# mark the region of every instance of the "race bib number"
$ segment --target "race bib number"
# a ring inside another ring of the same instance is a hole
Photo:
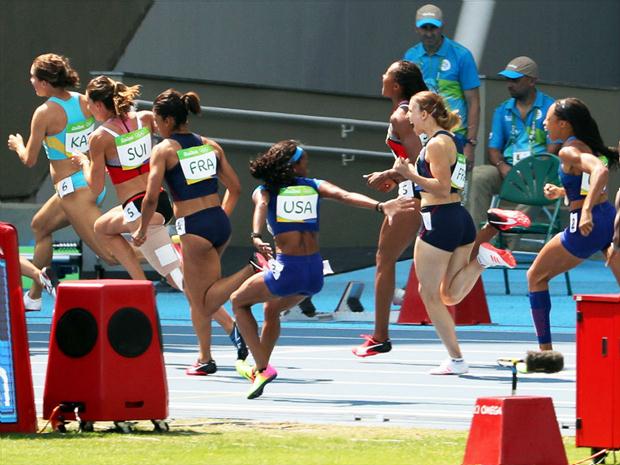
[[[574,211],[576,212],[571,212],[569,216],[569,232],[573,233],[577,232],[579,219],[578,212]]]
[[[149,160],[152,149],[151,133],[149,128],[144,127],[128,133],[120,135],[115,137],[115,143],[120,162],[123,170],[129,170],[144,164]]]
[[[580,189],[580,195],[584,195],[584,196],[588,195],[590,188],[590,174],[583,171]],[[608,162],[607,158],[603,156],[604,157],[600,157],[601,160],[606,167],[608,166]],[[605,189],[603,190],[606,190],[606,186]]]
[[[284,264],[272,258],[268,261],[270,272],[272,273],[274,280],[278,280],[284,268]]]
[[[421,212],[422,220],[423,220],[424,228],[428,231],[432,230],[431,212],[427,211],[428,212]]]
[[[532,152],[528,151],[515,151],[513,154],[513,165],[518,163],[520,161],[530,156]]]
[[[398,185],[398,196],[400,197],[413,198],[414,196],[414,186],[412,181],[410,180],[405,180],[407,181],[400,182]]]
[[[56,191],[59,197],[62,198],[74,192],[75,190],[72,178],[70,176],[63,179],[56,184]]]
[[[457,154],[457,158],[455,167],[451,177],[451,186],[457,189],[462,189],[465,187],[466,177],[466,157],[462,154]]]
[[[131,202],[130,202],[124,207],[123,212],[125,222],[128,223],[135,221],[139,218],[141,217],[141,213],[136,206],[133,201]]]
[[[88,136],[94,131],[95,125],[95,119],[92,117],[84,121],[70,124],[66,127],[65,144],[65,151],[71,154],[75,151],[83,152],[87,152],[89,148],[88,143]]]
[[[212,178],[217,176],[217,153],[214,147],[209,145],[201,145],[203,146],[192,147],[176,151],[186,180],[188,185]]]
[[[315,223],[318,217],[318,203],[319,197],[317,191],[310,186],[290,186],[281,189],[277,197],[276,210],[276,216],[277,222]]]
[[[185,221],[184,217],[183,217],[176,219],[175,226],[178,235],[181,236],[185,234],[186,234]]]

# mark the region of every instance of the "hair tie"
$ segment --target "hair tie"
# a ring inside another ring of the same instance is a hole
[[[289,161],[289,164],[294,164],[298,162],[302,156],[304,152],[302,148],[298,146],[297,146],[295,151]]]

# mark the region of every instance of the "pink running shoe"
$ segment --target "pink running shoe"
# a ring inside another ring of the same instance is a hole
[[[487,213],[488,223],[500,231],[507,231],[514,227],[528,227],[532,224],[530,218],[523,212],[516,210],[506,210],[495,208],[491,208]]]
[[[392,348],[391,342],[389,338],[383,342],[377,341],[370,335],[361,335],[366,341],[359,346],[352,349],[353,354],[359,357],[366,357],[384,353],[390,352]]]
[[[516,264],[516,260],[515,259],[510,251],[496,248],[489,243],[486,242],[481,244],[479,250],[477,258],[478,262],[485,268],[498,266],[502,266],[510,268],[515,268]]]
[[[249,260],[250,265],[254,268],[256,274],[265,271],[269,270],[269,261],[265,256],[258,252],[254,252]]]

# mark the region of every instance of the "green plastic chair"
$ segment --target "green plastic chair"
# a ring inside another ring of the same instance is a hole
[[[542,212],[537,216],[543,220],[532,222],[529,228],[519,227],[513,228],[509,231],[503,231],[498,234],[496,241],[500,248],[507,248],[507,239],[511,236],[519,236],[520,241],[537,244],[542,248],[552,237],[563,229],[559,217],[562,199],[550,200],[545,197],[543,191],[545,184],[550,183],[560,185],[558,172],[560,161],[556,155],[546,153],[528,157],[515,164],[502,183],[499,195],[494,196],[490,208],[501,208],[501,202],[540,207]],[[520,255],[516,269],[528,269],[535,257],[536,253],[516,250],[512,250]],[[503,269],[506,294],[510,294],[510,286],[508,276],[508,268]],[[564,272],[568,296],[572,294],[572,288],[568,272]]]

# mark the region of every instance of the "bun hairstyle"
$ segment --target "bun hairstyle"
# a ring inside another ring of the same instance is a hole
[[[408,100],[418,92],[427,91],[428,89],[423,79],[422,73],[419,67],[415,63],[405,60],[396,61],[399,67],[394,70],[394,79],[397,84],[399,84],[402,90],[402,98]]]
[[[45,81],[56,88],[63,88],[70,87],[77,88],[80,83],[79,75],[71,66],[68,58],[53,53],[49,53],[37,56],[34,60],[32,66],[34,75],[37,79]]]
[[[439,126],[446,130],[451,131],[460,125],[461,119],[457,112],[448,110],[445,102],[441,96],[429,91],[424,91],[414,95],[411,99],[411,103],[416,103],[421,110],[426,111],[433,117]]]
[[[189,112],[196,114],[200,114],[201,110],[199,96],[194,92],[189,92],[182,94],[174,89],[169,89],[158,95],[153,104],[153,110],[156,114],[165,119],[170,116],[174,118],[175,122],[175,129],[182,125],[187,123],[188,116]]]
[[[603,141],[597,124],[584,102],[576,98],[569,97],[555,102],[554,113],[558,119],[566,121],[570,123],[575,137],[586,144],[592,151],[597,156],[603,155],[607,157],[609,162],[609,167],[614,167],[618,165],[619,154],[617,148],[606,146]]]
[[[106,76],[102,75],[91,80],[86,87],[86,92],[88,97],[95,102],[103,102],[106,108],[114,113],[115,116],[124,119],[132,108],[136,97],[140,95],[140,86],[137,85],[129,87],[121,82],[116,81]]]
[[[295,163],[291,163],[292,159],[300,145],[299,141],[291,140],[283,140],[276,143],[265,152],[261,154],[254,160],[250,162],[250,172],[253,177],[263,181],[270,192],[277,193],[281,187],[292,185],[295,179],[294,167]]]

